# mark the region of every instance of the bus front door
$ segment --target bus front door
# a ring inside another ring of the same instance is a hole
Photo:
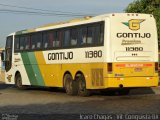
[[[5,54],[5,69],[7,73],[11,68],[12,66],[12,46],[13,40],[13,36],[11,36],[7,37],[5,52],[6,56]]]

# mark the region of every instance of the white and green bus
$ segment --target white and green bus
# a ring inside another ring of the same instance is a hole
[[[147,14],[125,13],[116,13],[114,14],[108,14],[92,17],[86,17],[69,21],[46,25],[33,29],[22,30],[11,34],[7,37],[5,49],[5,80],[6,84],[14,84],[19,88],[32,85],[36,86],[59,87],[64,87],[67,94],[85,96],[89,95],[89,90],[103,90],[111,88],[116,89],[120,88],[128,92],[130,88],[143,87],[150,87],[158,85],[158,42],[156,24],[153,15]]]

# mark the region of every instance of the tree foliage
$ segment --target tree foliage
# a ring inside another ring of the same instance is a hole
[[[156,20],[158,32],[159,44],[160,42],[160,0],[136,0],[134,1],[128,5],[128,6],[125,10],[125,12],[130,13],[142,13],[153,14]]]

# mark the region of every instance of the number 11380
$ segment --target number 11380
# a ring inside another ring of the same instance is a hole
[[[126,47],[126,51],[143,51],[143,47]]]

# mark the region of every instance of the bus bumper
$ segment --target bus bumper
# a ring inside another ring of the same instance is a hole
[[[112,88],[127,87],[151,87],[158,86],[158,84],[159,78],[157,77],[127,77],[123,78],[122,76],[122,78],[118,77],[119,78],[112,77],[114,78],[105,78],[104,80],[105,88]]]

